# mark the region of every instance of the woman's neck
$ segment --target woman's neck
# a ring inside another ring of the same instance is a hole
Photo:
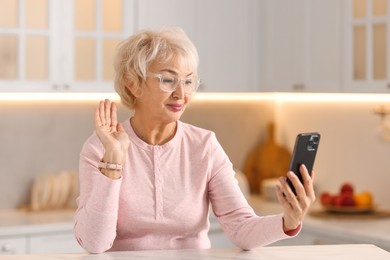
[[[165,124],[151,124],[150,122],[151,120],[146,121],[139,118],[134,115],[130,120],[130,124],[133,130],[138,137],[145,142],[152,145],[163,145],[169,141],[175,136],[177,123],[176,121]]]

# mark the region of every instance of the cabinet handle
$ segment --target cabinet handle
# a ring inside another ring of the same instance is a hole
[[[303,84],[294,84],[292,87],[293,90],[296,91],[301,91],[305,89],[305,85]]]
[[[206,86],[205,84],[201,82],[198,88],[198,90],[202,91],[205,90]]]
[[[12,250],[12,246],[9,244],[3,244],[1,250],[2,248],[2,252],[11,252]]]

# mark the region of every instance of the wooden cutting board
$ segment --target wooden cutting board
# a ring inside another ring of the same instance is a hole
[[[265,143],[258,146],[251,150],[246,159],[244,165],[244,172],[248,180],[250,188],[251,193],[261,193],[261,184],[262,180],[270,178],[275,178],[286,175],[290,161],[291,157],[291,153],[284,147],[278,144],[275,139],[275,124],[271,122],[267,127],[267,138]]]

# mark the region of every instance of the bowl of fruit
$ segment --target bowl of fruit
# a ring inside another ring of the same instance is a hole
[[[321,204],[326,211],[336,213],[369,213],[375,210],[373,196],[371,192],[367,191],[356,192],[354,186],[350,183],[343,183],[340,188],[338,194],[333,194],[329,192],[325,192],[321,193],[320,198]]]

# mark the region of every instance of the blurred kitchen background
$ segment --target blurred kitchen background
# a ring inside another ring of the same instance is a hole
[[[203,83],[184,115],[182,120],[214,131],[238,172],[243,172],[248,154],[255,148],[264,144],[270,135],[267,126],[274,123],[276,143],[291,152],[296,135],[301,132],[320,132],[322,137],[315,165],[317,195],[324,191],[337,192],[343,182],[353,183],[356,190],[368,190],[373,194],[377,207],[390,210],[389,190],[390,176],[390,47],[390,0],[384,0],[195,0],[78,0],[72,1],[50,0],[0,0],[0,192],[0,210],[15,209],[30,202],[32,185],[39,176],[68,171],[77,172],[79,152],[84,141],[93,131],[93,111],[98,101],[107,97],[119,101],[114,93],[112,60],[118,43],[139,29],[179,26],[183,28],[198,48],[200,59],[199,73]],[[120,105],[119,117],[125,121],[132,113]]]

